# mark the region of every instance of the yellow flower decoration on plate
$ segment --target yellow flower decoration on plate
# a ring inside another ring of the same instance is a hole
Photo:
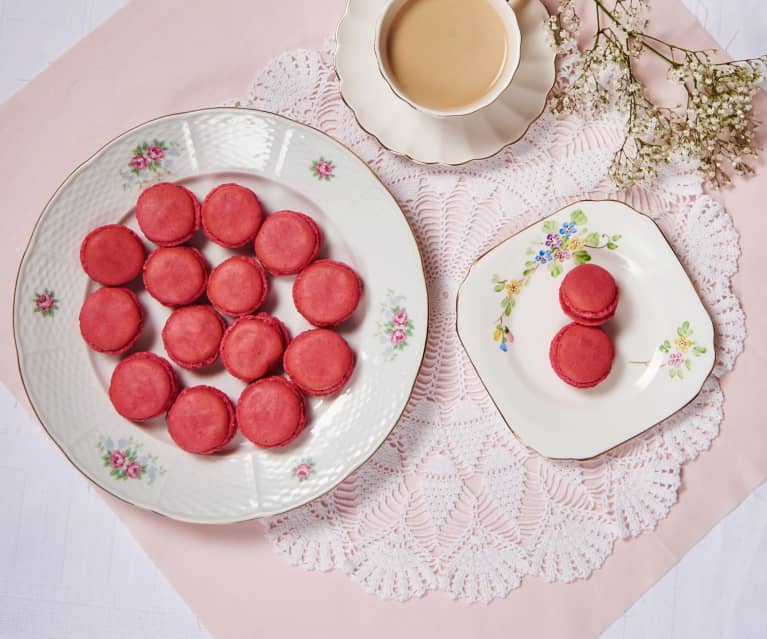
[[[509,295],[515,295],[520,294],[523,283],[524,282],[520,280],[513,279],[506,284],[506,290]]]
[[[679,336],[674,342],[675,345],[678,351],[682,353],[686,353],[693,344],[693,341],[685,336]]]

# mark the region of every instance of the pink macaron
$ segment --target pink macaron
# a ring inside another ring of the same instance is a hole
[[[208,298],[215,308],[223,314],[234,317],[249,314],[258,309],[266,299],[269,289],[267,278],[263,267],[256,259],[241,255],[235,255],[222,262],[212,271],[208,280],[207,291]]]
[[[273,376],[255,381],[244,389],[239,398],[236,410],[238,425],[244,436],[256,445],[266,448],[283,446],[294,440],[304,429],[306,422],[306,408],[304,396],[296,385],[283,377]]]
[[[264,314],[253,316],[243,316],[234,321],[225,332],[221,344],[221,356],[223,364],[229,373],[241,380],[249,382],[266,375],[279,365],[288,340],[287,328],[277,318]]]
[[[141,273],[145,258],[145,249],[139,237],[131,229],[119,224],[110,224],[93,229],[83,240],[80,250],[80,259],[83,269],[91,279],[106,286],[117,286],[127,283],[135,278]]]
[[[218,358],[222,338],[227,325],[222,317],[209,305],[192,305],[176,309],[167,319],[162,332],[162,338],[165,349],[171,359],[180,366],[187,369],[194,370],[210,365]]]
[[[592,264],[583,264],[572,269],[565,277],[559,289],[559,298],[562,309],[574,322],[588,326],[598,326],[606,322],[614,316],[619,300],[619,290],[613,277],[605,268]]]
[[[86,298],[79,315],[79,326],[83,338],[90,348],[96,351],[109,354],[120,354],[130,349],[138,339],[143,327],[144,319],[143,311],[135,294],[127,288],[106,287],[98,289]]]
[[[227,396],[219,390],[210,386],[201,385],[187,388],[180,393],[168,411],[166,418],[168,432],[175,443],[185,451],[197,454],[208,455],[223,449],[236,434],[237,428],[234,406]]]
[[[189,189],[177,184],[164,182],[153,185],[142,192],[138,199],[136,207],[136,216],[140,227],[146,238],[160,246],[175,246],[190,240],[200,225],[200,204],[198,199]]]
[[[165,359],[149,352],[139,352],[131,355],[119,362],[112,374],[108,392],[111,402],[118,413],[129,420],[140,422],[154,418],[166,412],[170,407],[178,392],[178,381],[175,371]]]
[[[254,245],[256,255],[267,271],[274,275],[289,275],[298,273],[312,262],[318,254],[321,243],[320,229],[312,218],[296,211],[284,210],[267,215],[256,237]]]
[[[600,328],[571,323],[562,328],[551,341],[549,354],[551,366],[556,374],[569,385],[579,388],[591,388],[605,380],[610,372],[614,356],[614,346],[609,336]]]
[[[143,282],[148,292],[163,305],[171,307],[177,307],[192,303],[202,296],[206,290],[208,275],[208,264],[201,252],[194,248],[183,246],[161,247],[151,253],[144,264],[143,273]]]
[[[206,236],[213,241],[227,248],[235,248],[243,246],[254,239],[262,222],[263,212],[259,199],[250,189],[233,183],[221,184],[212,190],[203,201],[201,214],[203,230]]]
[[[332,327],[340,324],[351,317],[358,305],[362,294],[362,283],[356,272],[349,266],[341,262],[330,260],[317,260],[301,271],[294,281],[292,292],[295,307],[309,322],[318,327]]]
[[[285,351],[283,362],[285,371],[299,388],[308,394],[316,396],[330,395],[339,391],[348,383],[355,365],[355,356],[345,339],[333,331],[326,329],[311,329],[300,334],[292,340]]]

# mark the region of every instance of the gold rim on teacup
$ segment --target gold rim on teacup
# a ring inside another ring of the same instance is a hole
[[[383,51],[391,25],[400,10],[407,4],[416,0],[389,0],[385,4],[376,25],[374,44],[375,55],[380,73],[395,95],[416,110],[430,116],[439,117],[462,116],[477,112],[495,102],[509,87],[519,66],[521,45],[521,33],[515,12],[507,0],[488,0],[498,14],[504,25],[506,36],[507,50],[503,70],[491,88],[482,96],[462,107],[443,109],[430,108],[415,101],[401,90],[390,72],[387,57]]]

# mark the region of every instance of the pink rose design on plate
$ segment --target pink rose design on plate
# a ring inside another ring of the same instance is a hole
[[[41,311],[47,311],[51,309],[55,301],[52,295],[46,293],[40,294],[37,298],[37,308]]]
[[[159,161],[164,157],[164,153],[163,149],[155,145],[151,145],[147,151],[147,155],[150,160],[155,161]]]
[[[570,251],[568,250],[563,249],[559,248],[561,249],[557,252],[556,257],[559,262],[563,262],[570,258],[571,256]]]
[[[393,323],[399,326],[403,326],[407,325],[408,321],[408,313],[404,310],[400,310],[393,314]]]
[[[110,463],[113,468],[117,469],[122,468],[126,461],[126,456],[122,451],[118,450],[112,450],[110,457]]]
[[[125,473],[129,478],[134,479],[140,477],[142,470],[141,465],[135,461],[131,461],[125,468]]]
[[[296,478],[300,481],[304,481],[306,479],[311,475],[312,471],[312,465],[306,462],[304,462],[297,465],[294,470]]]
[[[684,357],[683,357],[682,353],[675,351],[668,356],[668,365],[674,368],[678,368],[682,365]]]
[[[402,343],[406,341],[407,335],[404,329],[400,328],[395,328],[391,333],[391,337],[390,337],[392,344],[397,345]]]
[[[148,162],[147,158],[143,155],[135,155],[131,160],[130,165],[135,169],[139,171],[144,170],[148,166]]]
[[[322,177],[327,177],[331,175],[333,171],[333,166],[329,162],[322,160],[318,161],[316,166],[318,174]]]

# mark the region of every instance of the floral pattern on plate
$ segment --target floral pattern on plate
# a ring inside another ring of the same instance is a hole
[[[706,354],[707,350],[705,347],[698,345],[692,337],[694,332],[690,325],[689,321],[684,321],[677,329],[677,337],[672,340],[664,340],[659,347],[659,351],[664,354],[665,360],[659,367],[667,367],[670,378],[684,379],[684,371],[691,371],[693,367],[693,360],[691,356],[696,357]],[[632,361],[628,363],[649,366],[650,360],[645,361]]]
[[[150,141],[145,141],[135,147],[132,151],[132,155],[125,168],[119,172],[123,180],[123,189],[128,189],[135,185],[142,187],[168,176],[172,173],[175,158],[180,155],[179,145],[175,142],[155,138]]]
[[[35,292],[33,297],[34,307],[34,312],[46,317],[53,316],[59,307],[59,301],[56,297],[54,291],[46,288],[42,293]]]
[[[310,458],[306,459],[302,459],[300,463],[295,466],[292,473],[299,482],[307,481],[315,471],[315,462]]]
[[[534,242],[527,250],[528,259],[524,264],[524,268],[517,278],[503,279],[493,274],[492,281],[495,292],[504,294],[500,302],[501,312],[495,323],[492,339],[499,344],[500,351],[507,352],[508,346],[514,339],[508,323],[508,319],[524,286],[529,284],[533,274],[544,266],[552,277],[559,277],[564,271],[564,263],[571,262],[576,266],[592,261],[591,251],[604,249],[615,250],[619,248],[618,243],[622,236],[617,234],[610,235],[590,230],[587,226],[588,218],[580,207],[570,213],[569,220],[562,223],[556,220],[545,220],[541,226],[545,235]]]
[[[320,180],[330,181],[331,179],[335,177],[335,165],[332,161],[328,160],[321,156],[318,160],[313,161],[310,167],[313,176]]]
[[[137,441],[132,437],[117,440],[116,446],[111,437],[101,436],[97,445],[101,455],[104,467],[109,469],[109,475],[117,480],[139,480],[146,479],[147,486],[153,484],[157,477],[165,474],[166,470],[158,462],[158,457],[144,452],[142,443]]]
[[[401,295],[397,295],[389,288],[386,299],[380,304],[380,318],[378,322],[378,330],[376,334],[384,346],[384,356],[386,361],[394,360],[400,352],[407,347],[414,330],[414,324],[404,305],[405,297]]]

